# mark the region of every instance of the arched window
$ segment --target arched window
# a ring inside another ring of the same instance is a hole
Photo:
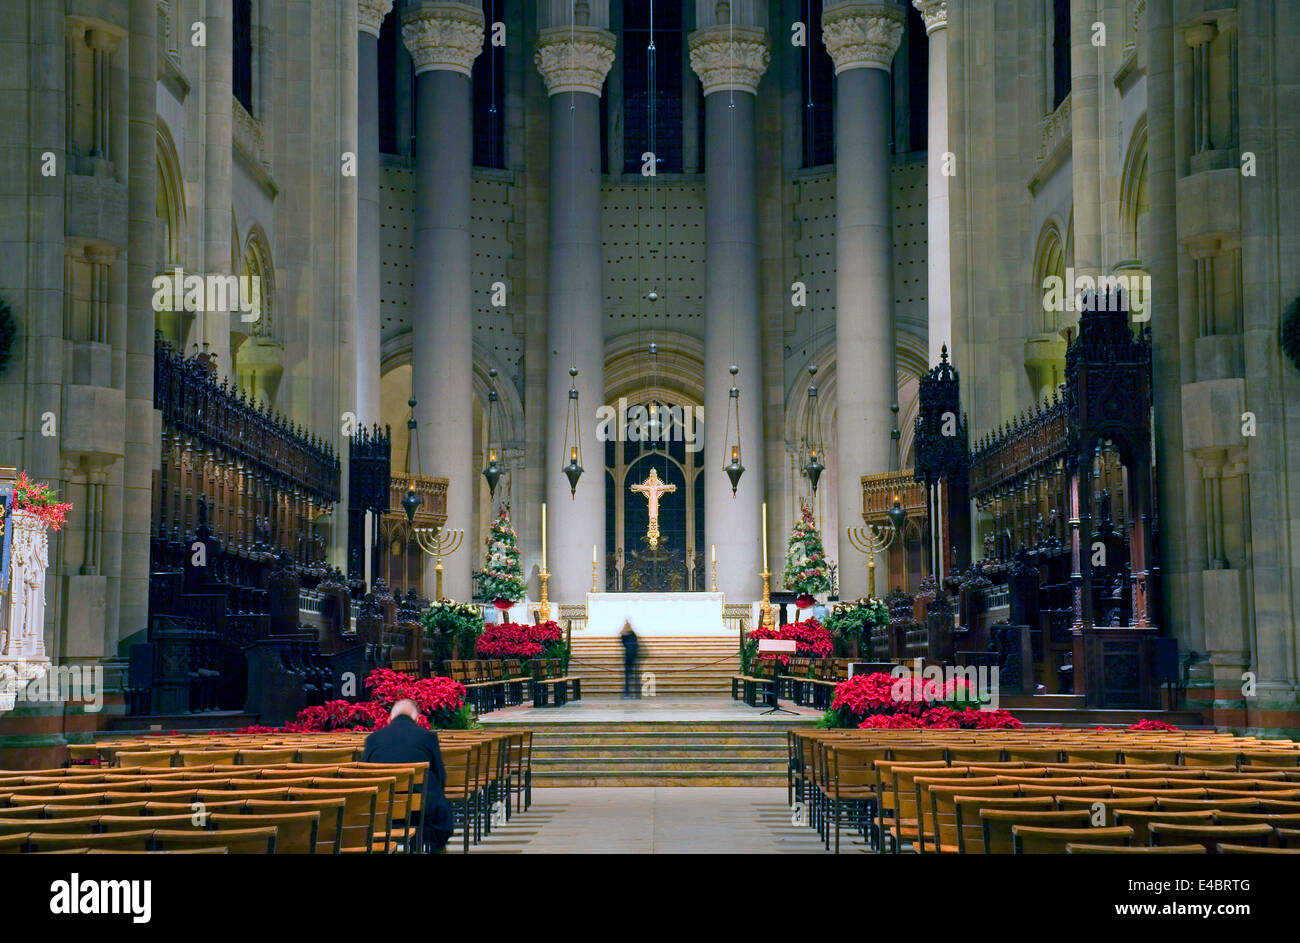
[[[1125,160],[1120,191],[1120,215],[1122,250],[1128,258],[1139,260],[1143,259],[1145,236],[1149,207],[1147,180],[1147,126],[1144,119],[1134,130]]]
[[[622,41],[624,130],[623,173],[641,174],[643,153],[654,150],[658,172],[679,173],[683,171],[683,61],[682,4],[676,0],[624,0]],[[653,100],[654,109],[652,148],[651,105]]]
[[[186,209],[183,178],[177,153],[167,128],[159,122],[156,134],[156,217],[157,233],[155,251],[155,267],[158,273],[177,266],[184,268],[185,264]]]
[[[807,29],[807,44],[799,53],[800,62],[803,122],[802,163],[805,168],[834,163],[834,66],[823,42],[822,27],[823,0],[801,0],[802,19]]]
[[[255,320],[247,322],[246,329],[251,336],[269,337],[273,336],[274,288],[274,271],[268,241],[260,227],[254,226],[250,232],[241,255],[242,261],[242,275],[256,281],[260,306]]]
[[[1073,286],[1065,285],[1065,250],[1059,229],[1055,223],[1048,222],[1040,235],[1035,255],[1034,270],[1034,287],[1039,301],[1041,313],[1040,330],[1046,333],[1058,330],[1058,309],[1050,300],[1053,293],[1049,290],[1049,279],[1059,279],[1062,291],[1067,295],[1072,292]]]
[[[1052,110],[1056,109],[1069,94],[1071,85],[1070,22],[1070,0],[1049,0],[1051,19],[1051,68]]]

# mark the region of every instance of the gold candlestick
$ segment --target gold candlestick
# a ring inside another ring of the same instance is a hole
[[[760,611],[760,626],[769,629],[774,627],[773,611],[770,602],[770,574],[766,567],[762,573],[763,587],[763,596]]]
[[[549,574],[544,567],[539,572],[540,589],[539,612],[540,621],[545,622],[550,620],[550,616],[548,596],[548,586]]]

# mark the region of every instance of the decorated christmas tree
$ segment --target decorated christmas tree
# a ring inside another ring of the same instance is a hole
[[[810,605],[814,594],[830,591],[831,585],[829,564],[819,531],[810,508],[806,504],[788,539],[784,583],[786,590],[800,594],[802,606]]]
[[[481,595],[490,600],[516,602],[524,598],[526,590],[520,560],[517,535],[511,528],[507,507],[502,506],[487,539],[487,549],[484,569],[476,573]]]

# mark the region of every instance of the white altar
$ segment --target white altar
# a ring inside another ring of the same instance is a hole
[[[587,598],[587,620],[580,637],[610,637],[619,635],[625,621],[630,621],[635,632],[641,637],[733,637],[734,633],[727,629],[723,620],[723,594],[719,592],[669,592],[665,593],[588,593]]]

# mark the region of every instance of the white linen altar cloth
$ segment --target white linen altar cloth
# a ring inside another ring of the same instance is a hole
[[[683,592],[679,593],[588,593],[587,598],[587,619],[585,628],[575,632],[576,637],[607,637],[620,635],[625,621],[630,621],[636,634],[645,637],[733,637],[734,633],[723,623],[723,593]]]

